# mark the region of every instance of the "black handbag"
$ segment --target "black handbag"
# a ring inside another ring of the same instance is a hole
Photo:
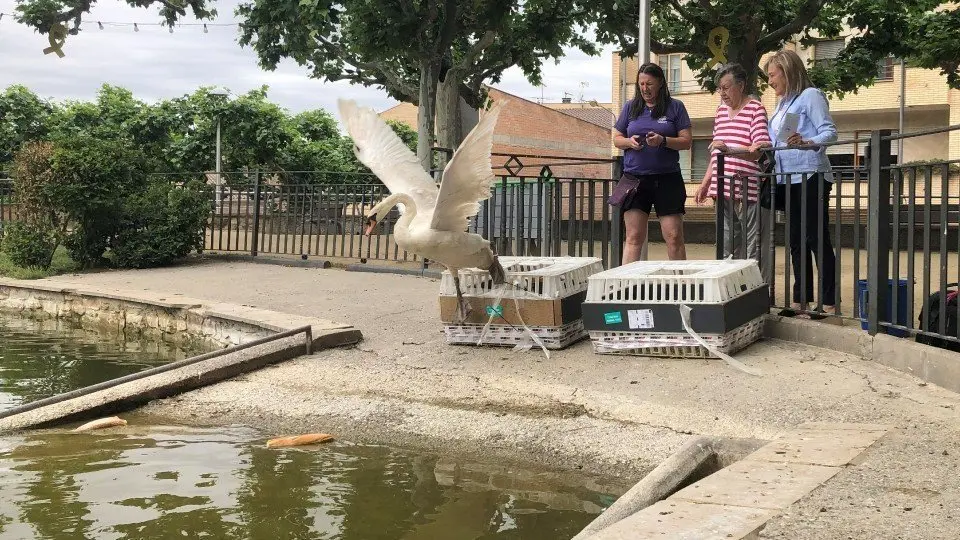
[[[959,285],[956,283],[950,283],[947,290],[932,293],[924,302],[924,308],[929,314],[929,320],[924,321],[922,310],[918,318],[920,329],[934,334],[939,333],[941,304],[945,303],[945,336],[957,338],[957,328],[960,317],[960,306],[958,306],[958,291],[948,289]],[[933,336],[918,334],[916,338],[916,342],[960,353],[960,345],[957,341],[949,340]]]

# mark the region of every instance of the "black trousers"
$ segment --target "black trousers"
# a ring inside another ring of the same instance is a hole
[[[789,235],[791,259],[794,277],[793,290],[793,303],[814,303],[814,284],[812,262],[816,259],[820,278],[823,287],[822,304],[830,306],[836,305],[836,257],[829,230],[829,199],[833,184],[824,180],[820,174],[809,177],[803,182],[789,185]],[[805,276],[805,292],[801,288],[801,270]],[[806,252],[805,264],[801,269],[801,255]],[[822,261],[819,252],[822,241]],[[806,200],[803,199],[803,191],[806,191]],[[820,215],[822,210],[822,223]]]

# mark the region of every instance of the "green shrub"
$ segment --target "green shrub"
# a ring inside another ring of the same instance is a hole
[[[55,182],[49,185],[46,194],[56,204],[72,225],[72,232],[63,240],[72,259],[86,268],[102,263],[104,253],[121,226],[124,202],[133,193],[141,189],[142,177],[140,171],[141,155],[128,140],[116,139],[104,139],[85,134],[75,134],[56,141],[52,160]]]
[[[165,182],[154,182],[145,191],[129,196],[124,205],[121,226],[112,244],[111,252],[117,266],[127,268],[144,268],[164,265],[186,256],[192,251],[201,251],[204,244],[205,223],[210,211],[208,196],[205,192],[206,186],[196,181],[179,187]]]
[[[48,268],[58,244],[56,236],[51,229],[35,224],[15,222],[5,226],[2,243],[2,250],[14,265],[24,268]]]

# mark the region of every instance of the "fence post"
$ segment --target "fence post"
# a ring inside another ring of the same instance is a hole
[[[625,230],[622,211],[620,207],[615,206],[611,215],[611,231],[610,240],[611,244],[610,255],[610,263],[609,268],[619,267],[622,263],[622,249]],[[612,166],[613,176],[613,181],[618,182],[622,175],[623,165],[623,157],[618,155]]]
[[[716,218],[715,228],[716,236],[716,250],[715,257],[718,261],[724,259],[725,248],[724,244],[725,212],[725,207],[724,203],[725,197],[725,190],[724,171],[725,157],[722,152],[716,155],[716,174],[717,196],[715,200]],[[730,246],[732,251],[735,246]]]
[[[867,229],[868,243],[868,308],[867,318],[869,335],[876,335],[880,329],[881,314],[886,314],[890,294],[889,277],[889,267],[891,243],[891,176],[889,168],[891,164],[891,141],[883,138],[891,134],[891,130],[874,130],[871,134],[871,147],[868,201],[869,208]]]
[[[261,211],[260,206],[260,171],[259,168],[254,171],[253,200],[254,211],[253,218],[253,236],[251,246],[251,256],[258,256],[259,241],[259,235]]]

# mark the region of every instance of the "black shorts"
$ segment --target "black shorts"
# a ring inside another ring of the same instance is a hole
[[[636,190],[622,206],[622,211],[635,210],[640,210],[648,214],[655,208],[657,216],[681,215],[685,214],[685,203],[687,195],[682,175],[679,171],[673,173],[641,175],[637,177],[640,181],[639,185]]]

